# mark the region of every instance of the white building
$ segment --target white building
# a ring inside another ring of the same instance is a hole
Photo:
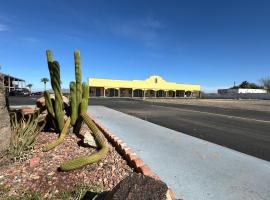
[[[220,89],[218,90],[218,94],[234,94],[247,93],[245,94],[250,93],[260,94],[263,93],[267,93],[267,90],[265,89],[251,89],[243,88],[239,88],[237,89]]]

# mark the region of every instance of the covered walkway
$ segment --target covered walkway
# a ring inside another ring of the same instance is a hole
[[[119,97],[140,98],[193,98],[200,97],[200,85],[188,84],[181,84],[170,82],[165,81],[162,77],[154,75],[144,80],[115,80],[111,79],[89,78],[88,82],[90,89],[90,97]]]

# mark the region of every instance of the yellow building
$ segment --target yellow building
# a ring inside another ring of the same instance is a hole
[[[199,97],[200,92],[201,88],[200,85],[194,84],[180,84],[173,82],[168,82],[164,80],[161,76],[154,75],[144,80],[118,80],[99,78],[88,78],[88,83],[90,87],[90,96],[99,97],[132,97],[130,98],[137,97]]]

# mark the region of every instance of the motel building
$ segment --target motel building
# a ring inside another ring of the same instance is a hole
[[[153,75],[148,78],[144,80],[119,80],[100,78],[88,78],[88,83],[90,87],[90,97],[113,97],[146,98],[189,98],[200,97],[200,92],[201,88],[200,85],[194,84],[183,84],[172,82],[168,82],[160,76],[156,75]]]

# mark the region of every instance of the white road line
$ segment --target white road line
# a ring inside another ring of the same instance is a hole
[[[174,107],[164,106],[156,105],[152,105],[154,106],[167,108],[175,110],[177,109],[178,110],[193,112],[199,113],[212,115],[224,117],[231,118],[246,120],[251,121],[249,120],[253,121],[265,123],[270,123],[270,121],[262,120],[261,120],[250,118],[241,117],[228,115],[213,113],[210,112],[200,111],[193,110],[180,108]]]

